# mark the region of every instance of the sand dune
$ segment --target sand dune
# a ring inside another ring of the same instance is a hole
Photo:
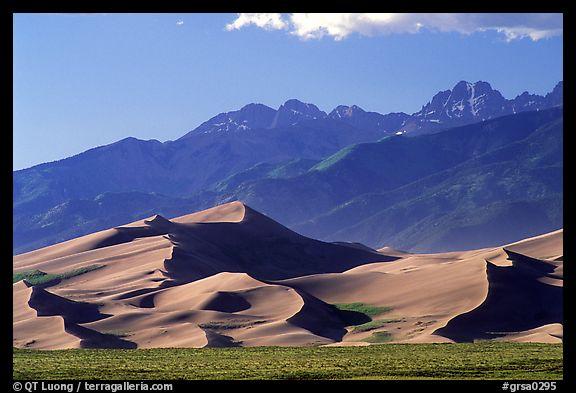
[[[14,284],[14,346],[43,349],[90,347],[125,348],[288,345],[368,345],[380,342],[448,342],[487,339],[518,341],[558,342],[562,340],[562,230],[500,247],[439,254],[411,254],[387,248],[376,251],[355,243],[326,243],[303,237],[239,202],[234,202],[170,220],[156,216],[14,257],[14,273],[36,270],[53,274],[63,274],[78,269],[84,273],[38,285],[23,280]],[[376,310],[371,317],[355,311],[340,311],[334,304],[361,303]]]
[[[472,341],[476,339],[488,339],[502,337],[520,331],[530,330],[549,324],[562,323],[562,288],[537,281],[534,275],[527,273],[516,267],[501,267],[487,262],[488,293],[483,303],[473,310],[457,316],[448,322],[446,326],[436,331],[436,333],[456,341]]]
[[[541,259],[556,259],[563,256],[563,230],[559,230],[550,233],[526,239],[518,242],[503,246],[505,248],[512,251],[528,256]]]
[[[32,289],[21,282],[13,284],[13,338],[14,346],[23,348],[30,347],[41,349],[55,349],[76,348],[80,346],[80,338],[68,333],[64,329],[64,321],[62,317],[58,316],[48,316],[38,317],[35,310],[27,304],[32,293]]]

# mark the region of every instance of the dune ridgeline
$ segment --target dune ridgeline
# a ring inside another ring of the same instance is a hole
[[[375,250],[356,243],[328,243],[301,236],[240,202],[232,202],[206,210],[169,220],[158,216],[84,236],[14,257],[13,345],[22,348],[49,349],[78,348],[141,348],[261,346],[366,345],[390,342],[415,343],[494,340],[562,343],[563,231],[557,231],[503,246],[468,251],[431,254],[411,254],[389,248]]]

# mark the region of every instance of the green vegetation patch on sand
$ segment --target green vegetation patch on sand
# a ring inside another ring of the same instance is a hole
[[[378,331],[380,332],[375,332],[367,339],[362,341],[365,341],[369,343],[373,343],[377,344],[380,343],[384,343],[392,341],[392,336],[389,332],[385,331]]]
[[[23,280],[25,280],[32,285],[38,285],[45,284],[52,281],[57,280],[61,280],[70,278],[95,270],[103,267],[105,265],[91,265],[89,266],[83,267],[75,269],[61,273],[54,274],[46,273],[42,271],[38,270],[33,270],[25,271],[17,273],[13,273],[13,283]]]
[[[133,380],[146,379],[363,379],[521,379],[531,380],[561,379],[563,371],[562,354],[562,344],[546,344],[490,342],[486,343],[442,344],[391,344],[360,347],[260,347],[238,348],[163,349],[113,350],[79,349],[50,351],[13,349],[13,377],[17,380],[61,379],[129,379]]]
[[[243,328],[252,326],[266,322],[262,320],[229,320],[225,321],[211,321],[197,325],[201,328],[206,329],[222,330]]]
[[[340,310],[345,311],[351,311],[361,313],[371,317],[391,311],[393,309],[390,307],[385,307],[387,306],[381,307],[372,305],[364,303],[356,302],[358,303],[344,303],[334,304],[334,306]]]
[[[364,332],[374,330],[387,325],[387,324],[401,322],[405,320],[403,319],[378,319],[380,320],[375,320],[359,325],[355,326],[352,330],[354,332]]]
[[[13,283],[19,282],[20,281],[24,279],[31,283],[37,282],[41,282],[47,274],[44,272],[34,269],[36,270],[31,270],[17,273],[13,273]]]

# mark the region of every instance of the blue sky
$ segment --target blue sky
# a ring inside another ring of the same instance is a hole
[[[558,31],[558,21],[531,20],[532,29],[526,30],[527,22],[474,18],[419,18],[425,25],[408,18],[394,19],[394,23],[361,19],[321,20],[309,19],[241,19],[235,14],[109,14],[105,15],[17,14],[14,18],[14,170],[65,157],[130,136],[163,141],[177,138],[218,113],[237,109],[250,102],[259,102],[276,108],[290,97],[313,103],[327,112],[340,104],[355,104],[365,109],[385,113],[394,111],[415,112],[438,91],[448,89],[461,80],[489,82],[509,99],[526,90],[545,95],[562,77],[562,38]]]

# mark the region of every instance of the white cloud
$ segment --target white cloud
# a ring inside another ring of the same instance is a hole
[[[495,31],[503,34],[508,41],[528,37],[534,41],[562,34],[563,28],[562,14],[526,13],[506,14],[492,13],[428,14],[410,13],[339,13],[247,14],[240,13],[234,21],[226,26],[227,30],[237,30],[249,25],[253,25],[268,30],[275,30],[286,29],[292,34],[304,39],[317,39],[328,36],[336,40],[341,40],[354,33],[366,36],[409,33],[417,33],[424,30],[443,32],[457,32],[463,34],[469,34],[486,31]]]
[[[184,25],[184,21],[182,20],[178,20],[176,23],[177,26],[181,26]]]
[[[277,13],[240,13],[235,21],[225,26],[228,31],[238,29],[253,24],[260,28],[267,30],[276,29],[274,30],[282,29],[286,28],[288,25],[283,19],[281,14]]]

